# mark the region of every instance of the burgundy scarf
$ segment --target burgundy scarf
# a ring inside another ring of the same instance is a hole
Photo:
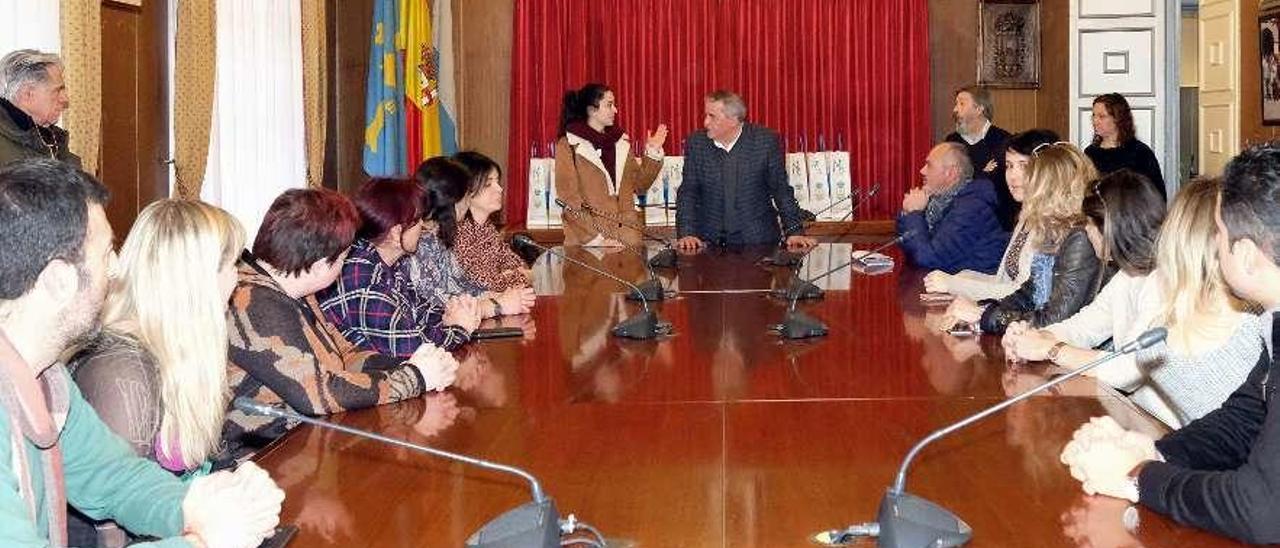
[[[617,180],[616,169],[616,144],[623,134],[623,130],[617,125],[606,127],[604,132],[599,132],[592,128],[585,122],[570,122],[565,130],[587,141],[601,153],[601,160],[607,173],[615,186],[620,186],[621,182]]]

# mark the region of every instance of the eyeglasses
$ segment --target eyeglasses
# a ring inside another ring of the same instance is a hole
[[[1033,148],[1032,153],[1033,156],[1038,156],[1039,152],[1044,149],[1050,147],[1055,147],[1060,145],[1073,146],[1074,143],[1067,141],[1058,141],[1051,143],[1044,143],[1040,144]]]

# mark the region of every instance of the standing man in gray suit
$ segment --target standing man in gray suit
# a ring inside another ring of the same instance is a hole
[[[686,139],[683,179],[677,198],[677,248],[684,251],[695,251],[709,244],[724,245],[771,244],[779,242],[785,232],[787,246],[807,248],[816,245],[816,240],[803,234],[803,219],[801,210],[788,183],[781,140],[773,130],[745,122],[747,106],[736,93],[721,90],[705,95],[704,131],[696,131]]]

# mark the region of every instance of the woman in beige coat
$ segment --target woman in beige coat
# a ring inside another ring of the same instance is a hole
[[[565,93],[561,116],[561,138],[556,142],[555,159],[556,194],[567,206],[564,216],[564,245],[569,246],[611,246],[634,245],[642,240],[638,231],[608,220],[613,219],[634,226],[641,226],[644,220],[635,207],[636,194],[644,195],[656,179],[662,167],[663,147],[668,131],[665,125],[659,125],[657,130],[647,135],[643,158],[633,158],[630,139],[615,123],[618,111],[614,94],[606,85],[593,83]],[[587,205],[596,215],[584,211],[583,203]]]

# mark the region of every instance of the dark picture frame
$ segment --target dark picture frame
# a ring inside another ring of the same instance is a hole
[[[1264,125],[1280,125],[1280,7],[1272,7],[1263,8],[1259,15],[1259,55],[1261,116]]]
[[[978,41],[977,83],[986,87],[1035,89],[1040,87],[1041,59],[1041,25],[1039,0],[981,0],[978,5],[979,36]]]

